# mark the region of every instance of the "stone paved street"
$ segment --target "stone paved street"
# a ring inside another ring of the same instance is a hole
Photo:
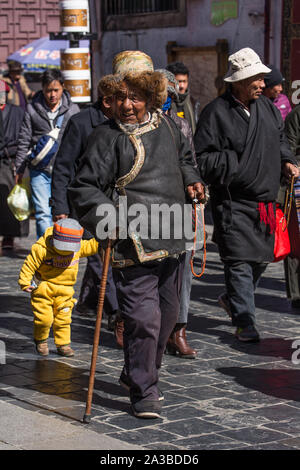
[[[117,347],[112,333],[107,330],[105,317],[102,325],[91,422],[88,426],[81,423],[84,412],[93,339],[94,318],[74,315],[72,326],[72,344],[77,356],[68,359],[57,356],[52,337],[50,341],[51,354],[45,359],[35,354],[32,338],[32,316],[29,296],[19,290],[17,283],[19,270],[34,238],[34,226],[32,222],[30,238],[23,240],[17,238],[15,254],[2,253],[0,262],[0,346],[6,349],[5,364],[0,364],[0,410],[6,410],[6,419],[0,419],[0,449],[90,448],[98,449],[97,438],[99,443],[110,442],[126,449],[135,446],[146,449],[200,450],[209,449],[300,449],[300,366],[292,362],[292,354],[297,352],[292,346],[294,340],[300,339],[299,314],[291,310],[285,296],[285,288],[282,263],[269,265],[257,293],[257,309],[258,327],[262,338],[260,344],[240,345],[233,335],[233,329],[227,316],[218,306],[217,299],[223,289],[223,271],[215,246],[208,242],[207,266],[204,277],[193,282],[188,331],[189,343],[199,351],[196,360],[186,360],[165,354],[160,380],[160,387],[164,393],[165,399],[161,420],[140,420],[131,415],[127,393],[117,384],[123,362],[122,350]],[[12,438],[8,424],[16,415],[20,423],[30,417],[38,424],[30,438],[24,434]],[[37,418],[47,419],[54,426],[55,438],[47,431],[45,422],[40,429]],[[87,445],[77,434],[88,430],[94,436]],[[82,260],[76,290],[78,294],[85,264]],[[64,439],[68,431],[70,440]]]

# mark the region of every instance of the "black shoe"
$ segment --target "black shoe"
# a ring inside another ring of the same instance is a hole
[[[160,401],[156,400],[142,400],[134,404],[132,404],[132,409],[134,416],[138,417],[139,418],[149,419],[154,418],[160,418],[161,408],[162,408],[161,403]]]
[[[291,303],[291,307],[294,309],[296,309],[300,310],[300,299],[294,299],[296,300],[292,300]]]
[[[126,379],[123,377],[119,379],[119,383],[121,387],[122,386],[126,391],[130,392],[130,386],[129,381],[126,377]]]
[[[249,325],[249,326],[242,328],[243,327],[238,327],[236,331],[235,335],[240,341],[245,342],[259,342],[260,340],[259,334],[255,327],[253,325]]]
[[[130,383],[128,377],[124,375],[121,375],[120,380],[119,378],[119,383],[126,391],[130,392]],[[158,394],[159,396],[158,401],[162,401],[164,400],[164,396],[161,390],[158,387]]]

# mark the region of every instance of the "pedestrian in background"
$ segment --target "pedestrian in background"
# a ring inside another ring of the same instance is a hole
[[[265,96],[271,99],[274,105],[278,108],[285,123],[285,131],[292,150],[297,160],[298,166],[300,162],[299,150],[300,140],[300,107],[297,106],[292,110],[288,97],[282,93],[282,84],[284,79],[281,73],[278,69],[271,65],[271,72],[265,76],[265,81],[266,87],[264,91]],[[287,298],[290,300],[292,309],[300,310],[300,236],[299,225],[297,216],[296,201],[296,194],[294,188],[291,202],[292,206],[288,228],[289,235],[291,246],[291,253],[283,260],[285,275]],[[285,194],[288,188],[288,181],[283,177],[277,200],[283,207],[285,199]]]
[[[281,114],[283,120],[285,120],[286,116],[290,113],[292,109],[288,97],[282,93],[283,88],[282,85],[284,79],[280,71],[272,65],[267,67],[270,68],[271,72],[265,75],[264,80],[265,84],[265,88],[263,94],[268,97],[279,110]]]
[[[49,202],[51,195],[51,177],[55,156],[50,161],[46,166],[38,170],[33,167],[28,160],[28,153],[30,153],[41,137],[47,134],[56,126],[59,119],[63,119],[58,138],[59,145],[64,131],[71,116],[79,112],[79,108],[77,104],[72,103],[70,95],[64,88],[64,79],[62,73],[57,69],[51,69],[45,71],[42,76],[42,89],[34,97],[33,101],[28,106],[19,135],[19,143],[16,158],[16,183],[21,181],[26,167],[29,166],[32,197],[35,214],[37,237],[40,238],[48,227],[52,225],[52,216]]]
[[[72,208],[72,204],[67,195],[67,189],[75,175],[80,159],[86,148],[89,135],[102,123],[107,119],[104,114],[104,112],[108,113],[108,109],[103,106],[101,95],[98,92],[98,98],[97,102],[71,117],[64,132],[61,144],[56,156],[53,168],[51,188],[51,196],[50,203],[52,210],[52,216],[54,222],[67,217],[76,217]],[[78,303],[76,305],[76,311],[81,314],[96,313],[99,288],[102,275],[102,262],[98,253],[87,258],[87,263],[85,272],[83,276]],[[104,310],[108,317],[108,328],[114,331],[114,323],[120,316],[115,286],[113,281],[111,267],[109,267],[108,276],[104,306]],[[84,238],[92,238],[91,234],[85,231]],[[122,347],[122,337],[118,338],[118,342]]]
[[[196,129],[196,124],[198,119],[199,109],[199,102],[194,100],[190,94],[189,87],[189,77],[190,73],[188,68],[181,62],[175,62],[167,65],[166,69],[174,74],[179,86],[178,94],[178,98],[174,99],[172,103],[172,109],[176,112],[178,116],[187,120],[192,130],[193,136]]]
[[[174,355],[178,354],[179,357],[187,359],[194,359],[198,352],[188,344],[186,334],[186,329],[188,321],[188,316],[192,283],[192,273],[190,263],[191,255],[191,251],[187,251],[182,261],[183,265],[182,283],[180,297],[180,307],[177,322],[168,340],[166,349],[168,353]],[[196,156],[194,147],[192,130],[187,120],[178,116],[176,112],[172,108],[172,102],[178,100],[179,86],[174,74],[166,69],[157,69],[157,71],[163,74],[168,81],[168,97],[162,108],[165,113],[173,119],[183,134],[188,140],[190,145],[195,166],[197,168]]]
[[[3,250],[13,249],[14,245],[14,237],[24,237],[28,235],[29,231],[29,220],[19,222],[14,216],[10,210],[7,203],[7,198],[10,192],[13,188],[15,184],[15,158],[17,149],[19,132],[22,124],[24,113],[23,108],[10,104],[6,104],[7,96],[9,92],[9,88],[5,81],[0,80],[0,236],[3,236],[1,245]]]
[[[292,205],[290,217],[290,221],[288,227],[289,235],[291,246],[291,252],[284,260],[286,286],[287,296],[291,303],[291,307],[300,313],[300,191],[299,178],[295,183],[292,195]],[[291,147],[297,161],[298,167],[300,164],[300,105],[298,105],[287,115],[285,122],[285,131]],[[280,202],[283,203],[283,196]],[[284,186],[285,190],[287,185]]]
[[[21,63],[17,61],[8,61],[8,72],[4,73],[2,79],[9,85],[9,90],[7,99],[7,103],[22,107],[25,112],[27,105],[33,97],[35,93],[34,91],[30,89],[23,74],[23,68]]]

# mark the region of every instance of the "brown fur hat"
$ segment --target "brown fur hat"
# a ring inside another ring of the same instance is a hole
[[[160,109],[167,98],[167,86],[168,84],[166,79],[162,73],[153,71],[144,71],[140,72],[130,72],[125,74],[111,75],[104,76],[99,82],[98,89],[99,96],[108,97],[114,96],[124,88],[124,82],[130,89],[136,89],[142,93],[146,98],[148,111],[153,111],[156,109]]]

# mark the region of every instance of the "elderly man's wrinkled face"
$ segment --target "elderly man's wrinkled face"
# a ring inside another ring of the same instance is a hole
[[[124,124],[136,124],[141,123],[145,121],[147,117],[147,103],[146,98],[140,91],[136,89],[130,88],[124,83],[122,87],[117,94],[113,99],[112,104],[112,110],[114,118],[118,120]]]
[[[263,92],[265,85],[264,78],[265,74],[261,74],[254,76],[247,79],[243,81],[242,85],[249,101],[253,100],[258,99]]]

